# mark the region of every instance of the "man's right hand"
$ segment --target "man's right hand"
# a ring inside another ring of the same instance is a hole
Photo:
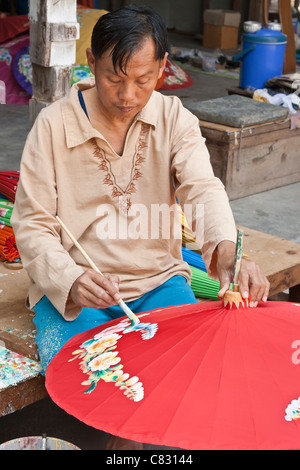
[[[101,275],[92,269],[88,269],[85,273],[80,276],[74,283],[70,291],[70,296],[75,304],[82,307],[97,308],[97,309],[106,308],[117,304],[117,300],[120,300],[119,287],[119,276],[107,274]]]

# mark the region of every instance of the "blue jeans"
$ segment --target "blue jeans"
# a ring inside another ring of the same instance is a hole
[[[119,317],[124,317],[125,315],[119,305],[110,307],[106,309],[83,308],[81,312],[75,320],[71,321],[66,321],[50,302],[45,295],[34,307],[35,316],[33,320],[36,326],[37,332],[36,340],[38,348],[42,370],[41,374],[45,375],[47,367],[51,360],[67,341],[77,334],[81,333]],[[160,286],[149,292],[137,299],[126,303],[132,311],[137,314],[158,308],[192,303],[196,303],[196,298],[190,286],[182,275],[176,275]]]

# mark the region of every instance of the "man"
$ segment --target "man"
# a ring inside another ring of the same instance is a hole
[[[29,293],[28,305],[34,312],[41,363],[45,371],[50,360],[70,337],[124,314],[115,302],[121,296],[135,313],[171,305],[196,302],[189,283],[191,273],[187,264],[182,261],[180,237],[176,236],[181,229],[180,217],[173,217],[177,199],[187,210],[189,221],[201,246],[209,275],[220,280],[219,297],[223,296],[232,281],[236,238],[236,228],[223,185],[213,174],[204,140],[201,135],[197,118],[184,108],[178,98],[165,96],[153,90],[165,67],[167,55],[167,33],[161,18],[149,8],[127,7],[101,17],[93,30],[91,48],[87,50],[88,64],[96,79],[84,80],[72,88],[69,96],[51,105],[40,113],[28,137],[22,158],[20,183],[18,187],[12,222],[23,264],[32,282]],[[241,292],[245,297],[251,294],[253,305],[268,298],[269,284],[257,265],[243,258],[239,280]],[[88,267],[85,260],[56,222],[56,214],[60,217],[105,276],[100,275]],[[165,221],[153,216],[157,208],[170,208],[161,218],[168,219],[168,231],[164,230]]]

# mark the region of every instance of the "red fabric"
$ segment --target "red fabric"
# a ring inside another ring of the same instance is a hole
[[[164,83],[160,87],[160,89],[165,90],[179,89],[183,88],[192,87],[193,83],[192,79],[188,73],[184,70],[176,63],[168,59],[167,60],[164,73]]]
[[[16,244],[14,233],[12,228],[4,225],[0,223],[0,261],[6,261],[13,262],[20,258],[20,256]]]
[[[30,21],[28,15],[16,15],[10,16],[0,18],[0,44],[13,38],[18,35],[29,31],[30,25]]]
[[[94,6],[94,0],[80,0],[80,5],[79,5],[80,7],[83,6],[86,8],[92,8],[93,10]]]
[[[15,200],[15,196],[19,179],[19,172],[17,171],[0,171],[0,194],[2,194],[12,202],[16,201]]]
[[[151,339],[143,339],[140,331],[125,332],[120,330],[120,318],[72,338],[55,357],[47,368],[46,387],[53,400],[62,408],[87,424],[112,434],[146,443],[190,449],[273,449],[300,449],[300,420],[289,422],[285,420],[285,410],[292,400],[300,397],[300,364],[292,360],[294,342],[298,339],[300,328],[300,305],[282,302],[260,303],[258,307],[239,311],[225,309],[220,301],[216,301],[155,310],[144,316],[138,315],[141,321],[157,325],[157,331]],[[100,380],[90,393],[84,393],[88,389],[86,364],[80,364],[84,359],[78,357],[82,343],[93,338],[97,333],[101,336],[108,327],[117,328],[119,337],[115,347],[110,350],[121,359],[113,368],[121,365],[130,378],[136,376],[143,385],[144,397],[138,401],[129,400],[122,390],[113,383]]]

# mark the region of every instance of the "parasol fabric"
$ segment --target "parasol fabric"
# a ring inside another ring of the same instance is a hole
[[[10,219],[12,214],[13,207],[13,203],[7,199],[0,197],[0,224],[3,224],[7,226],[11,227]]]
[[[12,202],[16,201],[15,200],[15,196],[19,179],[19,175],[20,175],[18,171],[0,171],[0,193],[10,200]]]
[[[163,83],[160,88],[164,90],[171,90],[190,87],[193,85],[193,81],[189,74],[184,70],[175,62],[167,58],[164,74],[165,78]]]
[[[195,235],[192,231],[187,221],[184,213],[180,205],[177,203],[178,214],[181,222],[182,228],[182,243],[184,248],[189,249],[189,250],[199,254],[201,257],[201,250],[196,240]]]
[[[203,271],[207,272],[207,270],[204,262],[202,258],[201,254],[198,253],[188,249],[183,246],[182,247],[182,252],[183,260],[185,261],[190,265],[202,270]]]
[[[282,302],[259,303],[258,307],[240,310],[226,310],[221,301],[211,301],[204,303],[158,309],[138,315],[140,323],[134,326],[125,318],[115,320],[76,336],[69,340],[48,366],[46,377],[46,387],[54,402],[69,413],[89,425],[115,435],[146,443],[190,449],[300,449],[300,420],[293,419],[300,394],[300,364],[293,359],[295,341],[300,327],[300,305]]]
[[[23,34],[12,39],[4,43],[0,44],[0,74],[1,80],[5,83],[6,91],[6,103],[23,104],[28,104],[30,96],[18,82],[15,77],[13,69],[13,64],[17,53],[24,47],[29,45],[29,34]],[[1,26],[0,28],[0,36],[1,34]],[[31,65],[30,63],[29,69],[31,69]]]
[[[32,94],[32,66],[31,62],[30,57],[29,45],[26,45],[17,52],[14,58],[13,63],[13,73],[19,85],[31,96]]]
[[[196,297],[201,298],[218,300],[218,294],[220,290],[220,282],[209,278],[208,274],[200,269],[190,265],[191,273],[192,273],[191,278],[191,287]]]
[[[28,15],[24,14],[25,15],[19,15],[5,16],[0,18],[0,43],[4,43],[4,42],[14,38],[22,34],[29,32],[30,25],[30,21]]]
[[[16,245],[15,236],[12,228],[1,223],[0,224],[0,261],[5,261],[14,262],[19,260],[20,256]]]

